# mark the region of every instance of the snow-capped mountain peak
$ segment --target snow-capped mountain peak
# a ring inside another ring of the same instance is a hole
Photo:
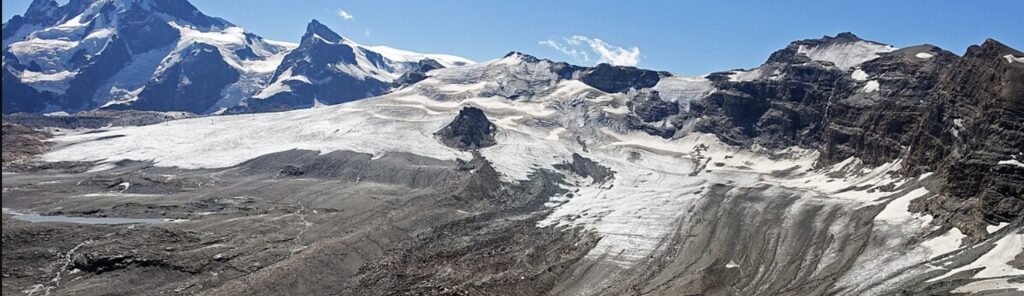
[[[313,42],[319,39],[329,43],[337,44],[342,42],[344,39],[332,30],[315,19],[313,19],[308,23],[306,32],[302,38],[302,43],[308,45],[307,42]]]
[[[382,46],[373,47],[361,45],[352,40],[343,37],[317,20],[311,20],[299,46],[286,55],[275,71],[268,85],[249,99],[244,102],[244,111],[266,111],[286,109],[290,106],[311,107],[319,103],[336,104],[381,94],[390,89],[395,81],[411,70],[422,69],[420,63],[427,60],[433,60],[443,67],[464,65],[473,63],[467,59],[446,55],[421,54]]]

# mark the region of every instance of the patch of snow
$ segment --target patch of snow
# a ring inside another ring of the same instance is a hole
[[[953,293],[959,293],[972,294],[978,292],[982,292],[996,290],[1009,290],[1024,291],[1024,283],[1016,282],[1010,282],[1010,278],[997,278],[995,279],[989,279],[978,281],[970,282],[951,291]]]
[[[103,39],[108,38],[114,34],[114,30],[109,28],[105,28],[97,30],[96,30],[92,32],[83,39]]]
[[[934,174],[934,172],[926,172],[928,173],[921,174],[918,178],[919,182],[921,180],[923,180]]]
[[[297,43],[276,40],[264,39],[264,42],[271,45],[280,47],[286,49],[286,51],[289,51],[294,49],[298,47],[300,45]]]
[[[877,91],[880,87],[880,84],[875,80],[871,80],[866,83],[860,90],[865,93],[869,93]]]
[[[1018,57],[1014,56],[1011,54],[1008,54],[1003,56],[1003,58],[1009,63],[1024,63],[1024,57]]]
[[[844,70],[855,67],[867,61],[877,58],[880,54],[894,51],[898,49],[890,45],[886,45],[863,41],[853,41],[855,42],[832,43],[816,46],[799,45],[798,49],[798,53],[803,54],[813,60],[830,62],[840,69]]]
[[[913,190],[889,202],[883,210],[875,217],[875,221],[882,221],[891,224],[901,224],[906,223],[915,219],[920,219],[925,220],[924,225],[931,221],[931,216],[924,216],[917,214],[912,214],[908,209],[911,201],[927,194],[928,190],[922,187]]]
[[[933,57],[933,55],[929,53],[921,52],[916,54],[915,53],[915,57],[922,59],[927,59]]]
[[[1009,165],[1021,167],[1024,167],[1024,163],[1016,159],[1010,159],[1008,160],[1003,160],[998,162],[999,165]]]
[[[997,225],[990,225],[986,227],[986,230],[988,234],[994,233],[1002,229],[1008,225],[1010,224],[1006,222],[1004,222]]]
[[[972,277],[976,279],[1016,276],[1024,275],[1024,270],[1013,267],[1008,263],[1024,251],[1020,246],[1024,246],[1024,233],[1010,233],[993,243],[996,246],[969,264],[948,271],[942,276],[928,280],[935,281],[943,279],[951,275],[964,271],[978,269],[983,269]]]
[[[853,79],[859,81],[866,81],[869,76],[866,72],[859,68],[857,68],[852,72],[851,77]]]
[[[759,79],[762,77],[762,71],[759,67],[749,71],[733,71],[733,74],[728,75],[730,81],[738,82],[747,81],[751,81]]]
[[[929,255],[933,257],[951,252],[960,248],[961,241],[966,237],[958,228],[952,228],[943,235],[927,240],[920,245],[929,251]]]
[[[67,112],[63,111],[59,111],[55,112],[52,112],[44,114],[43,115],[47,117],[64,117],[69,116],[71,115]]]
[[[78,73],[65,70],[52,73],[44,73],[25,70],[24,69],[19,76],[22,82],[38,90],[51,92],[59,94],[63,94],[69,86],[70,82]]]
[[[279,93],[291,91],[291,87],[284,83],[286,82],[291,81],[299,81],[308,84],[312,84],[310,80],[306,77],[301,75],[292,75],[292,69],[289,68],[282,73],[274,82],[266,87],[252,98],[256,99],[265,99]]]
[[[403,50],[393,48],[386,46],[365,46],[366,49],[379,53],[389,60],[400,62],[406,62],[415,63],[428,58],[436,61],[446,68],[474,64],[472,60],[452,55],[442,54],[426,54]]]

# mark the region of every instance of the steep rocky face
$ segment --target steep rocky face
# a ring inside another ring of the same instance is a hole
[[[181,61],[163,71],[147,84],[145,88],[139,95],[139,99],[131,104],[134,109],[152,111],[186,111],[194,113],[203,113],[210,109],[220,98],[220,93],[228,85],[239,80],[239,74],[231,66],[226,63],[216,47],[204,44],[196,44],[186,52]]]
[[[67,90],[68,100],[77,100],[77,102],[71,102],[61,105],[70,106],[74,106],[75,109],[88,109],[94,102],[92,99],[98,90],[104,83],[115,75],[126,65],[132,61],[131,50],[125,40],[115,36],[107,44],[103,51],[96,55],[83,58],[80,64],[79,77],[71,81]]]
[[[822,135],[823,158],[830,162],[838,162],[854,155],[870,165],[877,165],[904,156],[910,148],[924,109],[936,101],[930,96],[940,77],[959,58],[952,53],[933,46],[925,45],[901,49],[862,64],[860,69],[850,74],[856,88],[843,99],[834,100],[827,111],[826,125]],[[879,84],[878,90],[869,91],[868,85]]]
[[[799,41],[773,54],[765,64],[752,70],[709,74],[719,91],[691,103],[689,116],[695,117],[694,130],[713,133],[726,142],[738,145],[756,145],[778,149],[793,146],[818,149],[822,155],[819,165],[830,165],[854,156],[870,166],[901,159],[905,172],[912,175],[935,171],[946,182],[942,193],[931,200],[917,203],[914,208],[947,219],[973,238],[984,237],[984,225],[1013,221],[1024,212],[1021,167],[1012,162],[1022,153],[1024,129],[1021,117],[1024,95],[1022,64],[1013,59],[1022,53],[992,40],[970,48],[963,58],[934,46],[924,45],[874,53],[877,57],[861,61],[869,55],[815,51],[808,48],[838,48],[855,53],[864,48],[883,48],[880,44],[861,40],[850,34],[841,34],[836,37]]]
[[[638,116],[644,122],[653,122],[662,120],[672,115],[676,115],[680,110],[678,104],[667,102],[661,99],[657,91],[652,92],[637,96],[634,100],[627,102],[632,112]]]
[[[799,64],[770,64],[763,68],[750,71],[755,72],[766,71],[772,69],[773,75],[765,79],[740,79],[721,77],[711,77],[719,90],[700,100],[691,102],[690,111],[703,116],[696,121],[696,130],[718,134],[728,143],[742,145],[757,144],[773,148],[782,148],[796,145],[811,146],[821,138],[817,135],[822,129],[826,106],[835,93],[849,92],[853,88],[852,83],[842,83],[844,72],[815,63],[801,63]]]
[[[495,145],[494,133],[498,130],[495,125],[489,121],[483,111],[474,107],[466,107],[461,110],[454,120],[435,134],[439,141],[450,147],[462,150],[473,150]]]
[[[988,40],[980,46],[972,46],[942,77],[932,92],[935,103],[927,107],[919,124],[913,148],[907,158],[907,173],[933,171],[945,177],[942,195],[917,204],[918,208],[942,218],[948,218],[966,233],[979,237],[985,234],[984,225],[1012,221],[1024,215],[1024,167],[1019,162],[1024,152],[1024,64],[1013,59],[1024,54],[993,40]]]

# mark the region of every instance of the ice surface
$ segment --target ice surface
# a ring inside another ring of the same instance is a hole
[[[446,68],[465,65],[474,64],[472,60],[452,55],[442,54],[426,54],[403,50],[393,48],[386,46],[366,46],[364,47],[370,50],[376,52],[393,61],[402,62],[410,62],[414,63],[427,58],[432,59],[436,61]]]
[[[689,101],[696,100],[702,98],[712,93],[715,89],[711,82],[705,78],[699,77],[672,76],[663,78],[651,89],[659,92],[660,98],[666,101],[677,102],[682,108],[689,108]]]
[[[857,66],[864,62],[877,58],[879,54],[894,51],[898,49],[892,46],[863,41],[855,41],[853,42],[831,43],[815,46],[800,45],[798,49],[798,53],[803,54],[814,60],[831,62],[837,67],[844,70]]]

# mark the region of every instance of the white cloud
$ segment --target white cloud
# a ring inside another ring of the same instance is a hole
[[[578,62],[590,63],[590,54],[595,54],[598,58],[597,63],[608,63],[613,65],[628,66],[636,66],[639,62],[641,56],[639,48],[635,46],[627,48],[609,44],[600,39],[577,35],[566,38],[563,38],[564,44],[556,40],[550,39],[538,42],[538,44],[549,47],[569,56]]]
[[[338,9],[337,14],[340,17],[346,20],[350,20],[353,19],[353,15],[343,9]]]
[[[576,49],[561,45],[559,42],[552,40],[539,41],[538,44],[547,46],[552,48],[569,56],[578,61],[581,60],[589,63],[589,57],[585,51],[579,51]]]

